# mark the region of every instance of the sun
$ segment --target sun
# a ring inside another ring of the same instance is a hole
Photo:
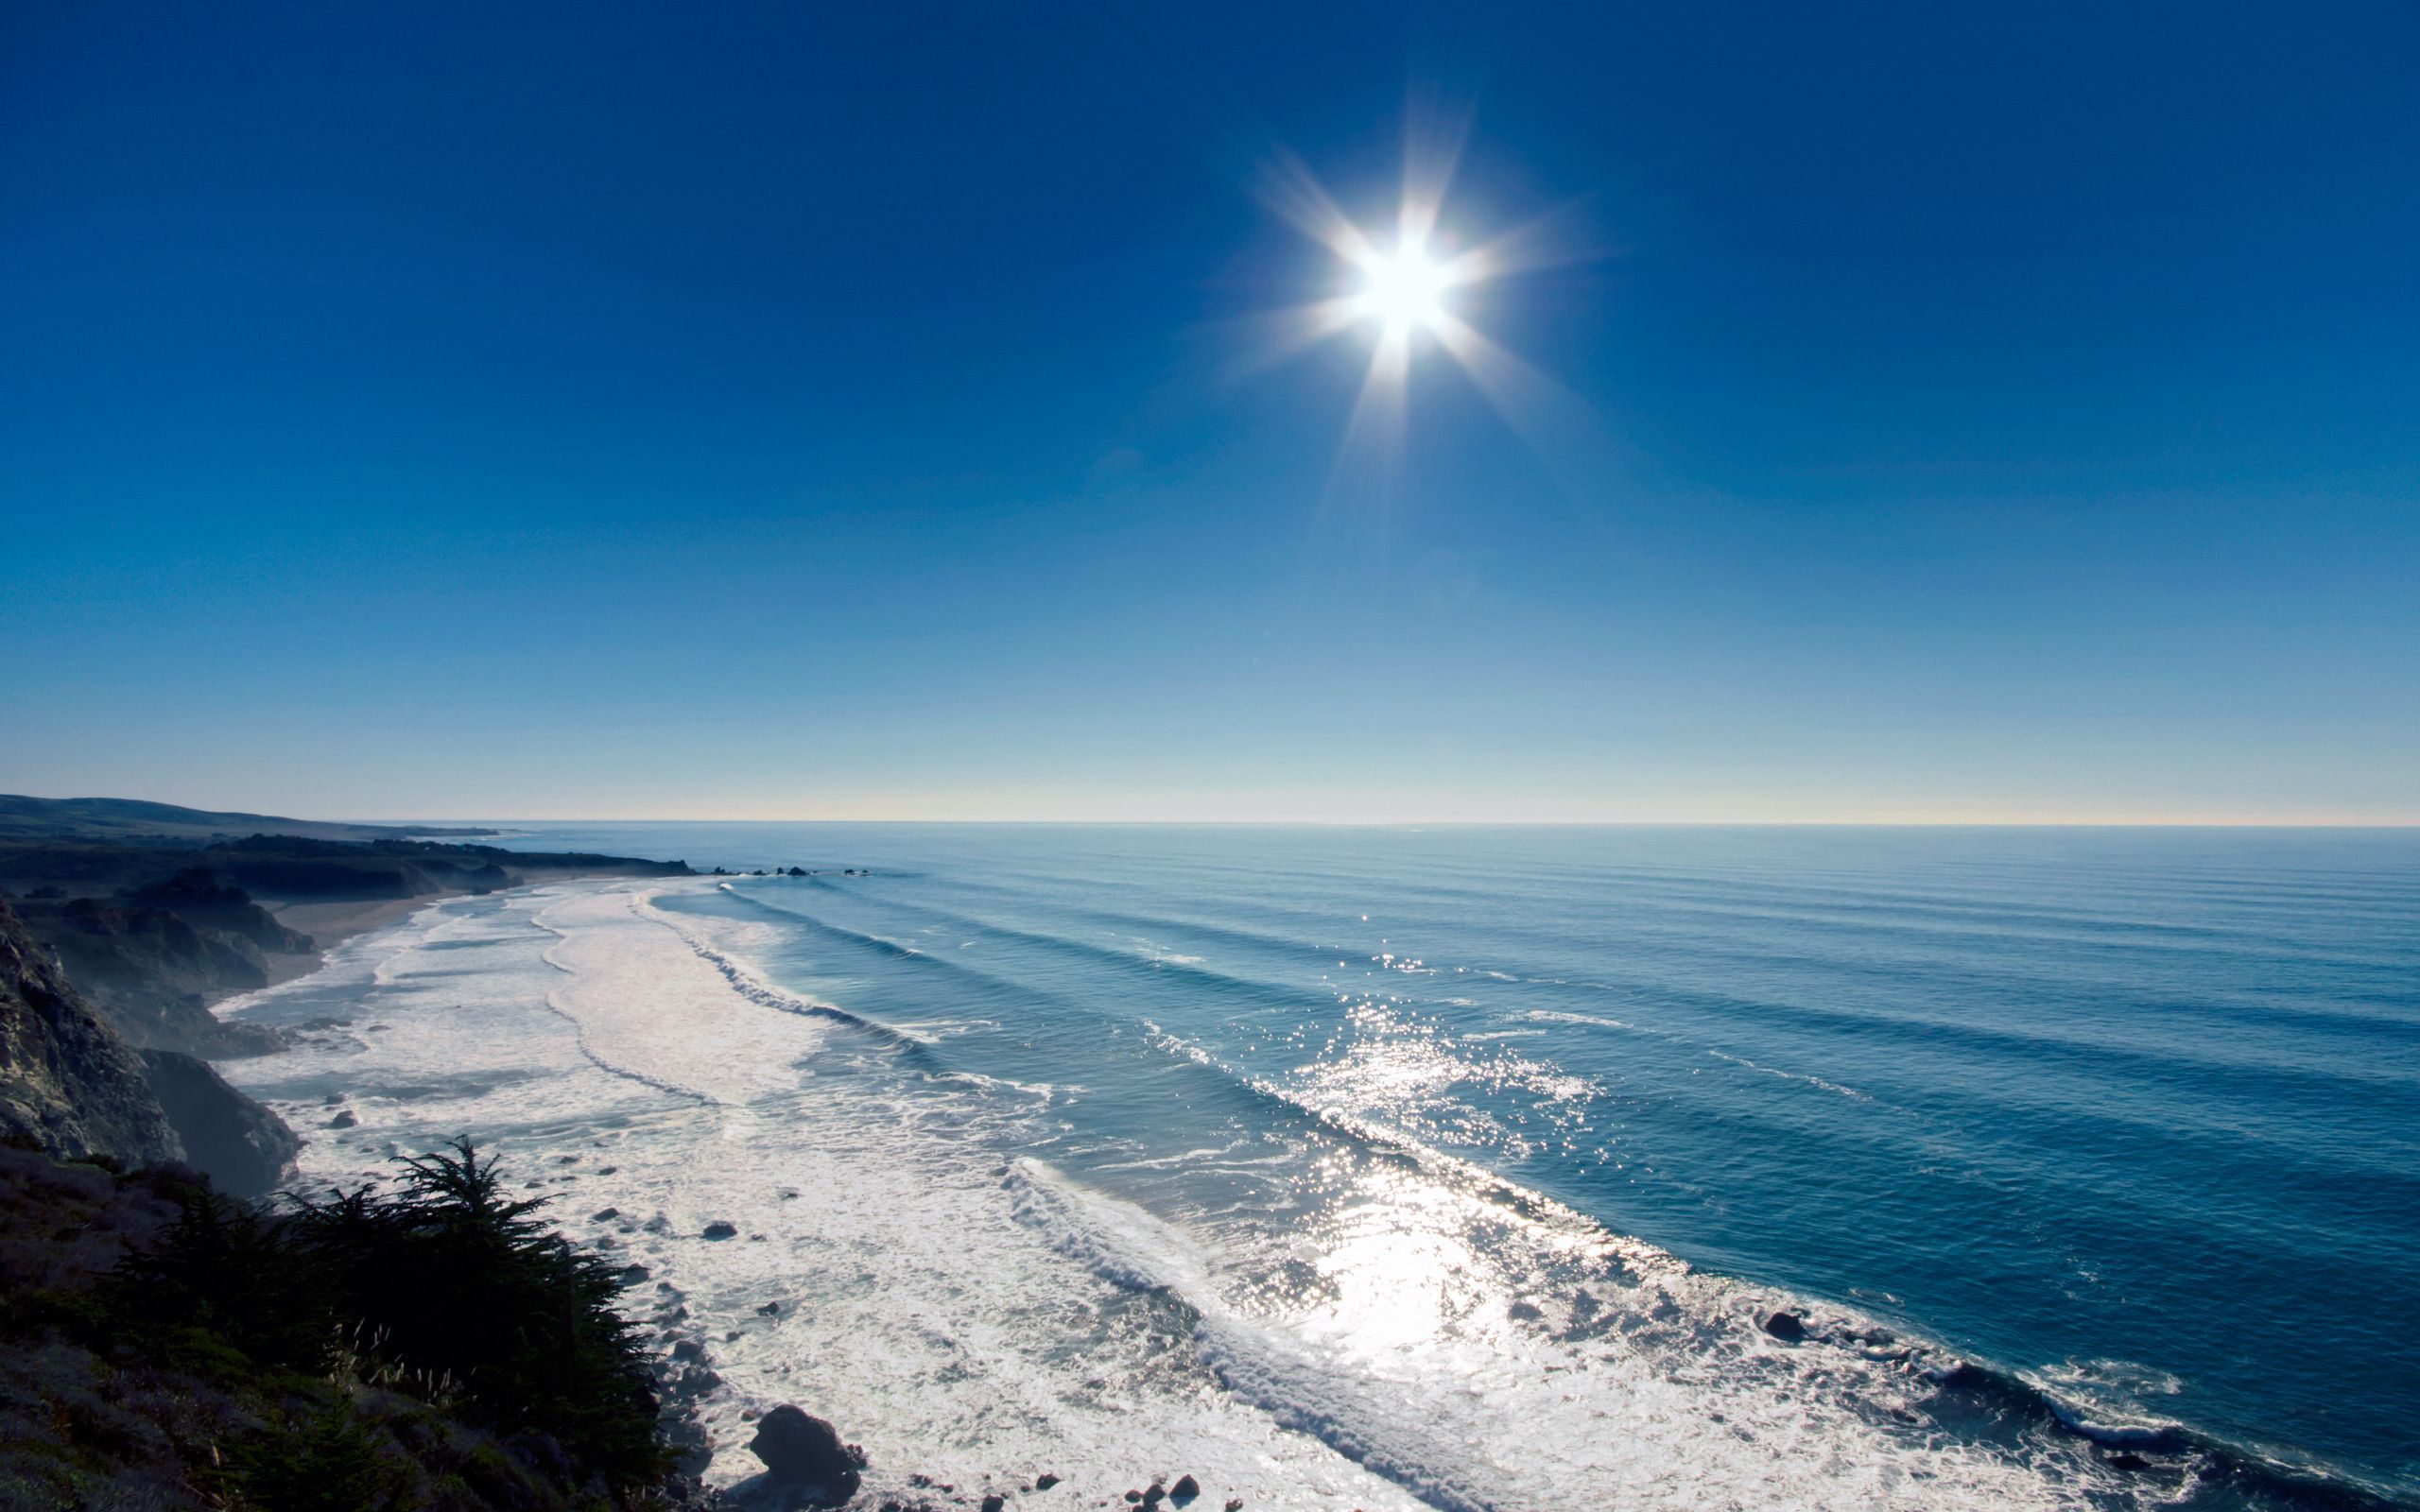
[[[1253,186],[1267,206],[1334,257],[1322,298],[1250,319],[1247,368],[1268,367],[1351,332],[1365,335],[1368,365],[1347,423],[1339,460],[1369,461],[1375,474],[1392,475],[1403,444],[1415,368],[1441,365],[1456,370],[1534,448],[1547,432],[1594,435],[1583,406],[1473,323],[1483,310],[1499,302],[1489,292],[1504,279],[1591,259],[1598,254],[1572,239],[1560,211],[1479,239],[1447,212],[1446,199],[1468,121],[1417,117],[1407,128],[1403,180],[1390,226],[1351,217],[1300,160],[1280,150],[1267,161]]]
[[[1372,250],[1360,263],[1361,284],[1357,301],[1359,313],[1379,322],[1391,332],[1407,332],[1414,328],[1435,328],[1446,318],[1445,294],[1452,281],[1445,266],[1433,260],[1420,244],[1406,242],[1390,253]]]

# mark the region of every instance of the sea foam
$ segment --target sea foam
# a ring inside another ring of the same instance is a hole
[[[746,1478],[747,1412],[797,1400],[869,1448],[877,1494],[915,1472],[967,1488],[1010,1488],[1049,1470],[1088,1504],[1182,1472],[1253,1507],[1481,1512],[1595,1504],[1698,1509],[2125,1506],[2148,1490],[2048,1412],[2000,1411],[1959,1395],[1972,1366],[1849,1311],[1704,1272],[1337,1102],[1349,1088],[1246,1078],[1204,1048],[1161,1033],[1155,1042],[1185,1074],[1164,1096],[1236,1099],[1224,1140],[1159,1156],[1085,1132],[1065,1112],[1093,1090],[951,1064],[952,1004],[925,1004],[916,1034],[779,981],[761,958],[789,938],[781,921],[674,907],[708,884],[577,884],[443,903],[345,948],[326,971],[231,1005],[262,1022],[348,1021],[230,1072],[314,1136],[302,1160],[309,1182],[342,1183],[458,1133],[502,1154],[524,1189],[560,1194],[557,1220],[633,1268],[632,1315],[704,1351],[695,1407],[715,1440],[714,1482]],[[1496,1069],[1551,1101],[1595,1092],[1493,1049]],[[1445,1075],[1442,1061],[1338,1062],[1362,1080]],[[1787,1343],[1759,1325],[1786,1309],[1806,1333]],[[333,1096],[357,1113],[357,1127],[325,1128]],[[884,938],[892,960],[930,962],[914,945]],[[1199,1195],[1229,1179],[1232,1200]]]

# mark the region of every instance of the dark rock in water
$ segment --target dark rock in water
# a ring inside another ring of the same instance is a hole
[[[1165,1486],[1155,1480],[1142,1494],[1141,1505],[1147,1509],[1155,1508],[1168,1494]]]
[[[1131,1489],[1124,1494],[1124,1500],[1130,1503],[1141,1503],[1144,1499],[1144,1492],[1134,1489]]]
[[[333,1128],[350,1128],[357,1126],[359,1123],[357,1115],[348,1109],[339,1111],[328,1120],[326,1126]]]
[[[1537,1322],[1543,1320],[1545,1315],[1542,1310],[1535,1305],[1526,1301],[1516,1301],[1508,1307],[1508,1317],[1514,1321]]]
[[[1785,1311],[1776,1311],[1764,1320],[1761,1326],[1768,1334],[1784,1342],[1795,1344],[1803,1341],[1808,1336],[1804,1320],[1795,1314]]]
[[[821,1488],[828,1505],[845,1502],[857,1488],[866,1456],[855,1446],[843,1444],[832,1424],[786,1403],[764,1415],[748,1447],[777,1479]]]
[[[804,877],[807,873],[803,869],[795,865],[787,868],[786,875],[793,877]]]
[[[777,1315],[781,1310],[781,1305],[777,1300],[761,1305],[756,1311],[763,1315]]]
[[[1189,1473],[1181,1476],[1169,1491],[1169,1500],[1180,1506],[1189,1503],[1200,1496],[1201,1488],[1195,1477]]]
[[[665,1441],[676,1453],[676,1471],[693,1481],[702,1474],[711,1462],[713,1444],[703,1426],[691,1418],[676,1417],[666,1423],[663,1431]]]
[[[670,1232],[669,1220],[660,1213],[642,1226],[645,1232],[655,1234],[663,1234]]]
[[[722,1240],[735,1237],[738,1231],[734,1224],[721,1221],[715,1221],[706,1225],[701,1233],[701,1237],[707,1240]]]
[[[147,1048],[140,1053],[149,1085],[184,1146],[186,1161],[205,1173],[220,1189],[239,1197],[260,1196],[282,1184],[302,1143],[298,1137],[268,1108],[226,1082],[207,1063],[179,1052]]]
[[[1243,1498],[1230,1498],[1225,1504],[1224,1512],[1241,1512],[1244,1505]]]
[[[619,1275],[624,1284],[634,1284],[648,1279],[651,1274],[648,1267],[642,1264],[633,1263],[623,1268]]]
[[[2104,1462],[2113,1469],[2127,1471],[2136,1471],[2150,1469],[2150,1461],[2140,1455],[2130,1452],[2119,1452],[2107,1456]]]
[[[701,1344],[694,1339],[684,1339],[675,1345],[671,1352],[674,1360],[685,1363],[691,1363],[702,1360],[704,1351]]]
[[[1004,1512],[1006,1502],[1005,1497],[996,1493],[985,1495],[980,1503],[979,1512]]]
[[[591,1222],[605,1222],[613,1220],[619,1216],[619,1209],[609,1206],[592,1214]]]
[[[1046,1490],[1058,1485],[1061,1478],[1053,1473],[1045,1473],[1037,1476],[1033,1487],[1037,1490]]]

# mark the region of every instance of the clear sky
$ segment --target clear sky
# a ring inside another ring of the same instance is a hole
[[[0,789],[357,816],[2420,820],[2420,11],[2410,5],[1313,6],[59,5],[14,0],[0,29]],[[1550,381],[1502,414],[1433,342],[1413,351],[1401,446],[1382,463],[1341,444],[1376,332],[1364,321],[1288,363],[1251,366],[1262,318],[1339,288],[1340,266],[1255,190],[1288,157],[1372,229],[1392,224],[1407,131],[1464,112],[1470,129],[1437,237],[1465,247],[1543,217],[1562,264],[1463,291],[1460,314]]]

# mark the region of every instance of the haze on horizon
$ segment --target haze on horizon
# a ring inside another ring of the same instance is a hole
[[[2420,11],[2371,0],[2299,15],[2247,6],[1869,8],[1851,25],[1786,9],[1329,6],[1168,12],[733,7],[706,16],[578,8],[13,5],[0,30],[0,789],[332,817],[2420,823],[2420,117],[2409,101]],[[1452,313],[1521,366],[1464,368],[1435,329],[1410,335],[1400,423],[1372,453],[1356,409],[1388,321],[1420,323],[1424,285],[1283,362],[1262,361],[1273,318],[1353,291],[1350,270],[1271,201],[1271,165],[1296,164],[1357,229],[1392,236],[1407,147],[1469,127],[1434,235],[1443,256],[1529,226],[1537,265],[1450,291]]]

